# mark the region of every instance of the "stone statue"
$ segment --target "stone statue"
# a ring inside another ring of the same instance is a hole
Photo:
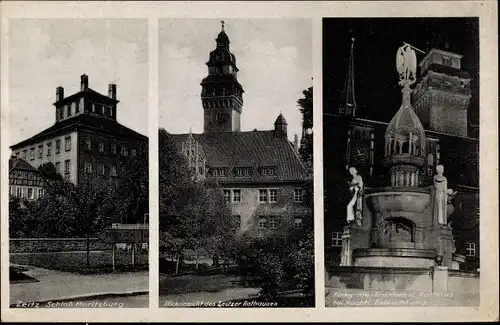
[[[396,65],[400,78],[400,85],[408,84],[409,85],[413,84],[416,80],[416,75],[417,61],[415,52],[410,45],[406,43],[398,49],[396,57]]]
[[[347,220],[349,223],[356,222],[358,226],[361,226],[362,216],[362,200],[363,188],[364,186],[362,177],[358,173],[355,167],[350,167],[349,171],[353,178],[350,183],[350,192],[352,193],[352,197],[347,206]]]
[[[445,168],[441,165],[437,165],[436,170],[437,174],[433,178],[433,182],[435,189],[434,216],[435,214],[437,217],[438,224],[443,225],[447,225],[447,205],[448,201],[447,190],[447,180],[443,173]]]

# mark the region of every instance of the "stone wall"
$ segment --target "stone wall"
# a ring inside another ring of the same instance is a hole
[[[48,252],[79,251],[84,251],[87,249],[86,238],[11,238],[9,241],[9,253],[25,253]],[[90,238],[90,250],[109,250],[113,247],[97,238]]]

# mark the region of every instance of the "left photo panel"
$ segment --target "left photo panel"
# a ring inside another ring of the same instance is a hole
[[[149,228],[148,135],[148,19],[12,19],[8,21],[9,85],[9,223],[9,254],[10,308],[94,308],[149,307],[148,259]]]

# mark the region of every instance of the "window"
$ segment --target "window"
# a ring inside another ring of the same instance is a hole
[[[22,158],[25,159],[27,158],[27,150],[23,150],[22,154]]]
[[[50,156],[51,154],[51,148],[52,150],[51,144],[53,143],[49,142],[46,144],[47,148],[47,156]]]
[[[17,187],[16,190],[16,196],[20,198],[23,197],[23,188],[21,187]]]
[[[303,190],[301,189],[295,189],[294,192],[294,202],[299,203],[303,202]]]
[[[269,229],[272,229],[273,230],[278,228],[278,222],[277,217],[273,216],[270,216],[269,219]]]
[[[110,171],[110,176],[117,176],[117,170],[115,165],[112,165]]]
[[[332,246],[335,247],[342,247],[342,234],[339,232],[333,232],[332,235]]]
[[[113,117],[113,108],[110,108],[109,112],[109,116],[112,117]]]
[[[226,168],[214,168],[213,172],[213,176],[217,176],[224,177],[227,175],[227,171]]]
[[[71,149],[71,137],[66,137],[65,140],[65,151],[70,151]]]
[[[79,111],[79,101],[76,101],[75,104],[75,113],[78,113]]]
[[[60,167],[61,163],[60,162],[56,162],[55,164],[56,172],[60,174],[61,172]]]
[[[65,160],[65,164],[64,171],[65,174],[70,174],[70,170],[71,164],[70,160]]]
[[[247,167],[240,167],[235,169],[235,175],[239,177],[248,177],[250,175],[250,171],[251,169]]]
[[[242,228],[241,227],[241,217],[240,215],[237,215],[233,216],[233,217],[235,221],[235,227],[238,229]]]
[[[90,138],[86,138],[85,141],[84,145],[84,149],[87,151],[90,151],[92,146],[92,142]]]
[[[223,190],[223,193],[225,202],[231,202],[231,190]]]
[[[121,155],[124,156],[128,156],[128,148],[125,146],[124,145],[121,149]]]
[[[473,257],[477,254],[476,253],[475,243],[471,242],[467,242],[466,245],[466,256]]]
[[[39,188],[38,191],[38,198],[44,197],[43,196],[44,193],[43,188]]]
[[[13,196],[14,192],[14,187],[13,186],[9,186],[9,195],[12,196]]]
[[[29,199],[34,199],[34,191],[32,187],[29,187],[27,193],[28,200]]]
[[[112,154],[116,154],[117,150],[116,144],[112,144],[111,143],[110,148]]]
[[[40,160],[43,156],[43,145],[39,145],[38,148],[38,158],[40,158]]]
[[[61,140],[57,139],[56,142],[56,154],[59,154],[60,152],[60,150]]]
[[[64,109],[65,108],[62,107],[58,108],[59,118],[59,120],[65,119],[64,118]]]
[[[99,153],[104,153],[104,144],[105,143],[101,142],[99,144]]]
[[[104,176],[105,174],[105,167],[104,163],[99,163],[98,170],[99,175],[100,175]]]
[[[131,148],[131,156],[136,156],[137,155],[137,151],[134,147],[132,150]]]
[[[237,189],[238,190],[233,190],[233,202],[241,202],[241,190]]]
[[[272,203],[276,203],[277,201],[277,189],[270,189],[269,192],[269,202]]]
[[[276,174],[276,167],[262,167],[260,171],[262,176],[275,176]]]
[[[445,65],[450,66],[450,64],[451,62],[449,57],[443,56],[442,59],[442,64]]]
[[[35,157],[35,148],[30,148],[30,160],[33,160]]]
[[[267,201],[267,190],[263,189],[259,189],[259,202],[261,202],[266,203]]]
[[[68,104],[67,107],[67,115],[69,118],[72,114],[72,109],[71,104]]]
[[[301,228],[302,226],[302,218],[298,217],[297,216],[294,220],[294,227],[297,228]]]
[[[267,221],[265,217],[260,217],[259,219],[259,223],[258,228],[261,229],[266,229]]]
[[[84,164],[84,170],[86,174],[91,174],[92,172],[92,166],[90,162],[86,161]]]

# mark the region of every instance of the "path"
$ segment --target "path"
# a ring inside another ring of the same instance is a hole
[[[85,275],[51,270],[26,266],[21,266],[29,269],[23,273],[38,280],[40,282],[26,283],[10,284],[10,304],[17,304],[19,300],[26,302],[56,300],[82,296],[97,295],[105,293],[120,293],[143,292],[149,290],[148,275],[146,271]]]

